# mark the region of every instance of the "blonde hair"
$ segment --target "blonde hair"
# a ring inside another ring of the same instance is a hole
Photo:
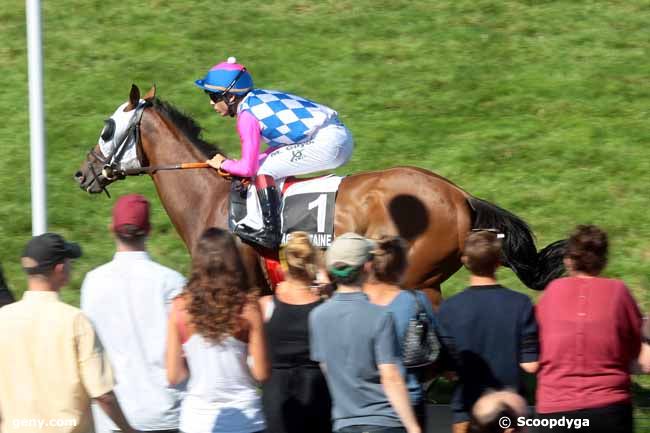
[[[319,259],[320,259],[318,250],[313,246],[307,233],[301,231],[291,232],[286,246],[281,251],[281,260],[285,271],[293,278],[310,282],[315,280],[318,268]]]

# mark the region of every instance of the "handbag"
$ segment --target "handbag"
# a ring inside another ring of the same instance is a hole
[[[425,310],[421,304],[416,294],[411,290],[408,291],[413,295],[416,305],[416,311],[414,316],[410,318],[407,327],[403,342],[402,351],[402,359],[403,365],[407,368],[411,368],[422,367],[431,364],[436,361],[440,353],[440,343],[433,326]]]

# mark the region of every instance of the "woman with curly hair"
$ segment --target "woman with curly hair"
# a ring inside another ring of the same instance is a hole
[[[260,300],[266,321],[265,326],[271,361],[271,375],[263,390],[263,404],[269,433],[331,433],[331,401],[326,381],[317,362],[310,360],[308,317],[312,310],[322,303],[322,299],[311,290],[318,268],[319,253],[311,243],[306,232],[292,232],[286,246],[282,251],[282,262],[286,280],[279,284],[273,296],[265,296]]]
[[[629,366],[639,355],[641,344],[641,314],[634,299],[623,281],[600,276],[607,263],[608,237],[604,231],[593,225],[579,225],[568,240],[564,263],[569,275],[551,282],[543,293],[537,305],[536,311],[539,328],[540,351],[536,411],[543,418],[589,419],[589,432],[633,433],[633,424]]]
[[[268,378],[269,371],[262,316],[257,299],[257,291],[250,287],[234,238],[229,232],[216,228],[210,228],[203,234],[193,255],[191,275],[183,293],[174,301],[168,325],[167,374],[170,384],[178,384],[189,378],[186,397],[182,402],[180,420],[180,430],[185,433],[250,433],[264,431],[265,425],[261,402],[256,381],[263,382]],[[247,362],[249,355],[252,360]]]

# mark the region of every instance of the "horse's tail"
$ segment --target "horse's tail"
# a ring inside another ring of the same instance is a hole
[[[467,200],[473,212],[472,229],[495,229],[504,234],[503,247],[504,265],[512,269],[521,281],[528,287],[535,290],[543,290],[550,281],[563,275],[564,271],[563,258],[567,240],[559,240],[552,243],[537,253],[533,234],[527,223],[512,213],[489,202],[470,196]]]

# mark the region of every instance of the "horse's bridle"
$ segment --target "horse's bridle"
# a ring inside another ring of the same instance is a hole
[[[153,105],[153,102],[144,100],[136,107],[136,111],[129,122],[129,126],[118,140],[114,141],[120,144],[115,147],[109,155],[105,157],[94,149],[90,150],[87,155],[88,165],[93,177],[87,187],[87,189],[96,181],[103,192],[104,191],[110,199],[110,194],[106,186],[101,184],[100,175],[110,181],[121,180],[128,176],[139,176],[145,174],[153,174],[159,171],[207,168],[211,166],[206,162],[190,162],[174,164],[151,166],[142,148],[140,127],[143,111],[147,108]],[[132,142],[136,147],[137,160],[141,167],[127,168],[121,168],[120,163],[125,151]],[[233,176],[229,173],[217,170],[218,175],[227,180],[232,180]],[[93,166],[93,161],[102,165],[102,171],[98,175]]]
[[[89,168],[93,176],[92,180],[88,185],[89,188],[92,183],[97,182],[100,188],[110,197],[110,194],[105,186],[99,180],[99,175],[94,168],[92,162],[97,162],[103,165],[101,174],[106,179],[110,181],[124,179],[125,175],[138,174],[143,174],[148,167],[140,167],[143,171],[139,173],[130,173],[134,170],[126,170],[120,168],[120,163],[128,146],[132,142],[135,144],[138,156],[138,161],[142,166],[141,156],[140,125],[143,113],[145,109],[153,105],[151,101],[146,100],[138,104],[127,128],[120,137],[114,139],[115,143],[119,143],[111,152],[108,156],[104,156],[92,149],[88,153],[87,158],[90,163]]]
[[[111,153],[106,158],[102,173],[108,180],[115,180],[120,171],[120,163],[129,144],[132,142],[138,147],[140,143],[140,125],[144,109],[153,105],[150,101],[143,101],[138,104],[126,130],[120,138],[114,141],[120,145],[114,147]]]

